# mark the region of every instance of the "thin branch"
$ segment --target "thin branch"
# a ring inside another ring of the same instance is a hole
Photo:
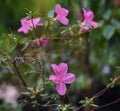
[[[77,111],[83,108],[83,105],[81,105],[81,106],[77,108],[74,110],[72,111]]]
[[[100,106],[96,108],[94,108],[91,110],[89,111],[93,111],[101,109],[107,107],[116,103],[120,101],[120,98],[116,100],[107,104]]]
[[[33,29],[37,37],[38,39],[39,37],[39,36],[35,28],[35,26],[33,22],[33,16],[31,16],[32,26],[33,24]]]
[[[94,96],[96,98],[104,94],[109,88],[110,87],[106,87],[103,89]]]
[[[27,87],[27,85],[22,77],[20,72],[16,65],[16,62],[14,60],[13,65],[14,67],[17,73],[17,74],[23,85],[23,86]]]
[[[51,107],[58,106],[58,104],[44,104],[46,105],[42,105],[42,107]]]

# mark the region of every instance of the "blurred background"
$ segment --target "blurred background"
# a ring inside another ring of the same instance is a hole
[[[17,30],[20,26],[20,22],[21,18],[25,17],[28,10],[31,11],[36,12],[39,16],[43,18],[47,18],[49,11],[54,9],[55,6],[58,2],[63,7],[67,8],[70,12],[68,17],[70,21],[70,25],[76,24],[78,20],[83,20],[82,15],[82,10],[83,6],[86,10],[91,10],[94,12],[95,16],[94,20],[100,23],[100,28],[95,29],[89,33],[81,35],[84,39],[79,39],[75,41],[70,44],[62,51],[57,51],[54,47],[54,43],[49,44],[53,48],[52,53],[50,51],[49,56],[49,60],[45,65],[46,68],[51,71],[50,63],[58,63],[62,61],[69,64],[69,72],[75,73],[77,78],[75,82],[72,86],[70,90],[71,90],[72,100],[77,104],[78,101],[85,96],[90,97],[99,91],[103,88],[115,77],[119,76],[120,72],[120,14],[120,0],[62,0],[23,0],[25,1],[19,0],[0,0],[0,59],[2,60],[4,59],[2,55],[3,52],[7,52],[10,48],[10,44],[8,38],[8,34],[12,33],[17,35],[19,40],[23,39],[23,37],[27,39],[26,35],[20,34],[17,33]],[[2,93],[10,94],[6,92],[8,87],[9,89],[14,92],[10,95],[15,95],[13,102],[12,101],[13,106],[17,104],[15,101],[19,95],[19,86],[18,82],[11,69],[11,64],[7,65],[1,62],[0,67],[0,95],[1,101],[5,101],[8,102],[5,97]],[[119,85],[112,90],[108,91],[105,97],[99,99],[98,103],[101,104],[106,103],[112,101],[120,96],[120,88],[118,91]],[[28,74],[30,75],[25,75],[25,79],[28,83],[32,81],[36,81],[37,76]],[[25,72],[28,67],[24,65],[21,65],[20,68]],[[101,111],[118,111],[111,108]],[[0,108],[6,108],[6,105],[0,104]],[[113,98],[110,101],[107,97]],[[49,75],[46,70],[46,75],[50,76]],[[102,99],[106,97],[107,101]],[[54,89],[48,88],[49,91]],[[51,49],[48,48],[48,53]],[[62,47],[58,45],[57,48]],[[116,91],[117,92],[111,92]],[[7,99],[10,100],[12,99]]]

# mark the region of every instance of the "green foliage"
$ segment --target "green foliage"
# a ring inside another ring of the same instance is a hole
[[[103,30],[103,36],[108,40],[114,35],[115,31],[115,27],[111,25],[107,25]]]
[[[83,91],[91,89],[96,90],[95,88],[104,83],[107,84],[109,79],[109,76],[104,74],[102,71],[105,65],[108,65],[111,69],[109,74],[112,74],[115,66],[119,66],[120,60],[120,25],[120,21],[119,17],[120,13],[120,8],[115,6],[114,5],[112,0],[98,0],[87,0],[83,1],[77,0],[64,0],[58,1],[52,0],[42,1],[44,0],[30,1],[26,0],[24,2],[20,0],[16,1],[6,0],[8,1],[2,0],[0,3],[1,16],[0,21],[1,26],[0,29],[0,62],[1,66],[8,67],[12,70],[12,74],[16,74],[16,77],[18,77],[17,72],[13,66],[13,63],[16,62],[16,65],[24,80],[29,87],[21,94],[28,97],[27,99],[23,99],[25,105],[30,101],[33,107],[44,105],[35,98],[42,98],[44,102],[47,100],[46,104],[48,105],[54,102],[59,103],[61,102],[61,97],[56,94],[54,86],[48,79],[51,74],[52,74],[50,64],[53,63],[58,63],[61,61],[68,63],[70,66],[70,71],[75,73],[77,78],[76,81],[69,90],[71,93],[75,93],[74,90],[79,91]],[[45,26],[37,27],[35,31],[33,28],[27,36],[20,34],[15,33],[19,26],[20,19],[26,15],[32,17],[40,16],[44,17],[46,21],[44,23],[43,18],[41,20]],[[100,25],[98,29],[94,30],[93,31],[91,26],[90,28],[92,31],[86,34],[80,32],[81,22],[83,18],[80,18],[80,13],[82,13],[82,9],[83,7],[88,10],[90,9],[94,11],[95,15],[95,21],[99,21]],[[63,26],[58,22],[54,22],[55,13],[54,9],[55,3],[60,3],[64,6],[69,9],[69,13],[70,26]],[[49,39],[49,43],[46,49],[42,47],[38,47],[36,44],[36,40],[41,36],[45,36]],[[80,102],[86,107],[90,106],[93,107],[99,107],[93,102],[94,98],[86,98]],[[64,105],[58,105],[57,109],[63,111],[73,110],[74,109],[71,105],[64,103]],[[7,104],[0,105],[0,109],[6,110]],[[0,79],[4,78],[2,70],[0,72]],[[51,94],[49,98],[45,91]],[[21,109],[17,108],[13,111],[18,111]],[[6,34],[9,30],[11,34]],[[116,73],[111,76],[115,77]],[[116,84],[112,84],[111,88]],[[16,79],[15,83],[19,82]],[[19,83],[20,87],[23,84]],[[10,70],[7,72],[11,74]],[[25,5],[27,7],[22,7]]]

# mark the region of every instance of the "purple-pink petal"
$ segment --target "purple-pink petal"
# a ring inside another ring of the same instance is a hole
[[[62,24],[67,25],[69,22],[70,21],[66,18],[61,18],[59,19],[58,19]]]
[[[42,46],[45,47],[46,47],[47,43],[48,45],[48,40],[47,39],[43,39],[43,43]]]
[[[48,43],[48,39],[44,37],[42,37],[36,40],[38,41],[36,42],[37,46],[41,46],[46,47],[46,46]]]
[[[92,21],[94,17],[94,13],[91,11],[87,11],[89,12],[84,13],[84,18],[86,22]]]
[[[96,28],[100,25],[96,22],[92,21],[91,23],[90,21],[90,25],[94,27],[95,28]]]
[[[56,14],[57,12],[56,19],[62,23],[62,24],[66,25],[70,22],[69,21],[66,17],[68,15],[69,11],[67,9],[63,8],[58,4],[57,3],[55,10]]]
[[[88,31],[89,31],[89,26],[85,25],[83,25],[80,29],[81,31],[85,31],[83,30]]]
[[[84,20],[82,24],[82,26],[80,30],[82,31],[86,30],[84,31],[90,31],[90,26],[95,27],[93,28],[97,28],[99,25],[97,22],[93,21],[94,15],[93,11],[86,11],[83,7],[82,11],[83,9]]]
[[[60,63],[58,66],[60,70],[61,75],[65,75],[67,73],[68,69],[68,65],[65,63]]]
[[[40,18],[34,18],[30,20],[27,20],[27,17],[21,20],[21,25],[22,25],[18,30],[18,32],[22,32],[26,34],[28,33],[31,27],[36,27],[38,25],[42,25],[44,24],[40,23]]]
[[[51,80],[56,84],[58,84],[59,80],[58,82],[58,79],[56,75],[51,75],[49,78],[49,80]]]
[[[61,74],[59,72],[59,68],[56,64],[52,64],[51,66],[56,75],[57,75]]]
[[[63,8],[61,8],[61,14],[60,12],[61,16],[66,17],[68,15],[69,11],[67,9]]]
[[[73,73],[68,73],[64,76],[63,81],[64,82],[67,84],[71,84],[70,83],[74,82],[76,77],[75,76]]]
[[[58,3],[55,8],[55,12],[57,13],[61,13],[60,12],[61,7]]]
[[[56,89],[58,93],[58,94],[63,95],[65,94],[67,89],[66,90],[66,85],[65,84],[61,82],[62,83],[60,83],[56,85]]]
[[[30,24],[28,24],[32,27],[35,27],[39,24],[40,20],[40,18],[34,18],[28,21],[30,21]]]
[[[27,34],[29,31],[29,29],[22,27],[21,26],[18,30],[18,32],[24,32],[22,33]]]

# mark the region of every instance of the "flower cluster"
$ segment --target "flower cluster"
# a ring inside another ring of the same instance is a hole
[[[74,82],[76,77],[75,78],[75,74],[66,72],[68,71],[68,65],[65,63],[60,63],[59,65],[53,64],[51,66],[55,74],[56,75],[51,75],[49,78],[49,80],[52,80],[56,85],[56,89],[59,95],[64,95],[66,92],[67,91],[66,84],[70,84]],[[95,14],[91,11],[86,11],[83,7],[82,11],[83,9],[83,15],[84,19],[79,26],[80,28],[79,32],[90,31],[92,26],[93,29],[94,28],[96,28],[100,25],[97,22],[93,21],[94,15]],[[18,30],[18,32],[23,32],[24,34],[28,34],[30,30],[37,27],[38,26],[44,26],[44,24],[40,22],[41,20],[41,18],[33,18],[29,19],[29,17],[24,17],[26,18],[21,19],[21,26]],[[56,16],[53,18],[52,19],[55,23],[55,21],[59,21],[60,23],[64,25],[68,25],[69,23],[69,19],[67,17],[69,12],[70,11],[64,8],[62,8],[60,4],[57,4],[55,8]],[[46,47],[48,43],[48,40],[46,36],[43,35],[39,37],[36,41],[36,45],[42,47]]]

